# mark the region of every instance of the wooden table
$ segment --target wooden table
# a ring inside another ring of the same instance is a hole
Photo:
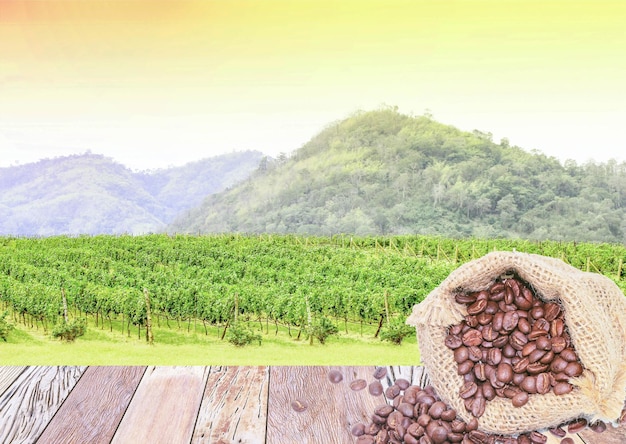
[[[367,421],[376,406],[386,401],[383,396],[373,397],[367,390],[353,391],[348,384],[355,379],[373,380],[374,367],[92,367],[65,366],[61,367],[0,367],[0,443],[7,443],[177,443],[266,443],[270,444],[313,443],[354,443],[350,430],[355,423]],[[600,444],[626,443],[626,434],[623,428],[610,429],[600,435],[588,430],[575,437],[577,443]],[[418,385],[427,384],[427,378],[421,367],[388,367],[388,377],[382,381],[387,386],[398,377],[403,377]],[[328,372],[332,369],[340,370],[344,379],[335,385],[329,381]],[[299,413],[291,405],[295,402],[308,407]],[[558,444],[559,440],[550,436],[550,443]]]

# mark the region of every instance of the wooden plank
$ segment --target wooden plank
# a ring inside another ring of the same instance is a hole
[[[86,367],[62,366],[60,367],[29,367],[23,371],[10,387],[6,390],[0,398],[0,442],[7,443],[32,443],[36,440],[49,421],[54,415],[69,393],[84,372]]]
[[[0,367],[0,395],[2,395],[5,391],[19,376],[27,367],[25,366],[8,366],[4,367]]]
[[[193,437],[192,443],[223,444],[231,443],[252,444],[264,442],[266,431],[268,390],[269,384],[269,367],[211,367]]]
[[[201,403],[208,375],[208,367],[148,367],[122,420],[113,438],[112,443],[187,443],[191,440],[195,423]]]
[[[584,443],[589,444],[622,444],[626,443],[626,425],[623,423],[617,427],[613,427],[612,425],[608,425],[606,431],[599,433],[589,430],[585,430],[579,433],[582,438]]]
[[[375,407],[386,402],[382,394],[375,397],[370,395],[367,388],[356,392],[350,388],[350,383],[358,379],[363,379],[368,383],[373,381],[374,367],[272,367],[270,371],[270,381],[268,405],[267,443],[277,444],[308,443],[335,443],[340,444],[354,442],[354,438],[350,432],[353,425],[362,422],[368,422]],[[335,384],[330,382],[328,376],[331,370],[342,372],[343,380]],[[293,409],[292,402],[307,406],[305,410],[300,412]]]
[[[130,402],[147,367],[133,366],[126,367],[89,367],[41,435],[40,442],[51,444],[55,443],[64,444],[78,443],[103,444],[110,442]]]

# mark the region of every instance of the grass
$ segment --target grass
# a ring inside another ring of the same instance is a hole
[[[187,333],[187,324],[182,325],[180,331],[173,322],[170,328],[154,326],[154,345],[148,345],[145,340],[145,329],[139,339],[136,327],[131,329],[131,334],[122,333],[120,322],[114,320],[112,333],[107,320],[104,328],[95,325],[90,318],[86,334],[72,343],[65,343],[51,338],[50,334],[45,334],[41,326],[37,330],[17,323],[5,342],[0,341],[0,365],[419,365],[419,353],[415,336],[408,338],[399,346],[373,338],[376,326],[364,324],[362,336],[358,324],[349,324],[348,333],[345,332],[343,323],[339,324],[340,333],[327,339],[326,344],[322,345],[316,342],[312,345],[303,337],[296,341],[297,330],[292,329],[293,338],[289,336],[287,329],[281,326],[275,335],[275,327],[270,324],[268,333],[263,327],[262,336],[262,345],[254,344],[243,347],[236,347],[225,340],[220,340],[221,331],[214,327],[209,327],[207,336],[201,323]],[[261,333],[259,322],[250,322],[250,327],[257,333]]]

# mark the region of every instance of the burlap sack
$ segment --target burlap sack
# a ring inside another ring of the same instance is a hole
[[[406,323],[416,327],[421,358],[435,389],[443,400],[457,410],[458,414],[466,421],[473,417],[466,410],[458,393],[464,379],[457,374],[457,364],[453,358],[453,352],[444,345],[448,327],[463,321],[467,306],[456,303],[454,297],[459,292],[485,290],[502,274],[513,272],[531,285],[537,296],[547,301],[557,301],[561,304],[574,347],[585,369],[582,376],[569,380],[576,387],[569,394],[557,396],[552,393],[531,395],[528,403],[519,408],[513,407],[510,400],[497,397],[487,403],[484,415],[479,418],[480,429],[488,433],[516,434],[555,426],[582,416],[591,422],[598,420],[614,423],[619,418],[626,395],[626,298],[613,281],[601,275],[583,272],[559,260],[539,255],[514,252],[494,252],[461,266],[453,272],[419,304],[415,306]]]

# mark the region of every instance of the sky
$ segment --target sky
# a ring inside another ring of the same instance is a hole
[[[495,143],[506,137],[512,144],[564,160],[586,161],[626,160],[626,32],[626,1],[528,0],[120,0],[0,0],[0,167],[88,151],[106,155],[136,170],[163,168],[229,152],[256,149],[272,156],[295,151],[326,126],[357,111],[397,105],[400,112],[414,115],[431,114],[435,120],[469,131],[492,132]]]

